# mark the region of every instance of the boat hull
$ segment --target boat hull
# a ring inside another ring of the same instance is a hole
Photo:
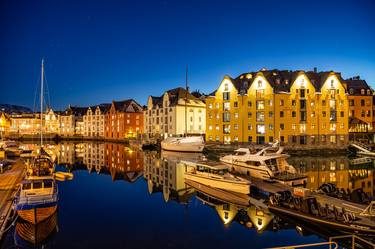
[[[235,204],[241,206],[248,206],[250,202],[250,196],[245,194],[237,193],[235,193],[216,188],[213,188],[209,186],[193,181],[185,179],[185,183],[200,192],[215,198],[224,202],[227,202]]]
[[[269,210],[273,213],[277,214],[281,214],[296,218],[302,221],[309,222],[322,226],[326,226],[343,232],[352,233],[356,233],[360,234],[365,235],[375,236],[375,226],[360,224],[347,224],[334,221],[307,214],[286,208],[282,207],[274,206],[269,206]]]
[[[33,224],[37,224],[45,220],[53,215],[57,210],[57,202],[52,202],[50,203],[45,203],[36,205],[24,204],[26,205],[21,204],[17,205],[16,210],[18,215],[24,220],[29,222]]]
[[[188,144],[171,144],[163,142],[161,142],[161,148],[164,150],[170,151],[185,152],[202,152],[204,148],[204,145]]]
[[[238,182],[223,179],[215,178],[203,177],[197,174],[185,173],[185,179],[206,185],[215,188],[217,188],[233,192],[245,194],[250,194],[250,183],[245,181],[241,182],[236,181]]]

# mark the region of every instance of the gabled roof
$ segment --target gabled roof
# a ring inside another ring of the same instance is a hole
[[[306,77],[310,80],[313,85],[318,93],[321,89],[321,88],[328,77],[333,73],[337,76],[340,82],[345,83],[345,82],[342,78],[340,73],[335,72],[331,71],[325,72],[318,72],[310,71],[306,72],[302,70],[290,71],[292,70],[280,70],[275,69],[271,70],[263,70],[256,72],[250,72],[244,73],[233,79],[226,75],[233,83],[234,87],[236,88],[239,93],[243,93],[247,91],[253,83],[255,78],[259,75],[262,74],[274,90],[276,92],[290,92],[290,88],[294,82],[300,74],[305,73]],[[215,95],[215,91],[209,95]]]
[[[60,115],[64,116],[68,116],[72,115],[77,116],[82,116],[86,114],[89,107],[83,107],[71,106],[69,105]]]
[[[113,101],[113,104],[116,111],[123,112],[142,112],[143,110],[142,106],[137,103],[134,99],[126,99],[128,100],[118,101]]]
[[[103,114],[108,112],[111,107],[111,104],[109,103],[102,103],[104,104],[100,104],[95,107],[95,108],[99,108],[100,110]]]
[[[153,108],[157,106],[161,107],[164,104],[162,103],[164,94],[167,94],[169,99],[170,106],[175,106],[177,105],[179,100],[181,99],[185,99],[185,98],[190,102],[192,101],[196,103],[196,104],[203,103],[203,101],[193,95],[184,88],[180,87],[172,89],[171,89],[167,91],[161,96],[159,97],[151,96]]]
[[[362,89],[365,90],[364,96],[365,95],[372,95],[373,91],[366,81],[361,79],[358,77],[353,77],[355,78],[350,78],[346,80],[348,91],[350,95],[363,95],[361,92]],[[370,94],[367,94],[367,90],[370,90]]]

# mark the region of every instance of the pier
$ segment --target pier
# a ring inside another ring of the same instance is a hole
[[[21,182],[23,176],[24,168],[24,164],[21,160],[17,160],[10,169],[1,174],[0,175],[0,241],[7,227],[9,217],[11,213],[12,209],[12,201],[17,189],[18,184]]]

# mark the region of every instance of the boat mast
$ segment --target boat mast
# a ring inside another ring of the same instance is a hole
[[[40,129],[40,140],[41,148],[43,145],[43,97],[44,99],[43,94],[44,88],[43,90],[44,80],[44,59],[42,59],[41,70],[41,84],[40,101],[40,122],[41,120]]]
[[[186,83],[185,81],[186,85],[185,100],[185,136],[187,136],[187,103],[188,87],[188,67],[186,64]]]

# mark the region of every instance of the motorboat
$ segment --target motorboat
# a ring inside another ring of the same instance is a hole
[[[164,139],[161,143],[161,148],[164,150],[172,151],[187,152],[202,152],[204,148],[204,140],[202,136],[190,136],[186,137],[171,137]]]
[[[247,180],[229,173],[229,167],[219,162],[209,161],[201,161],[195,162],[182,160],[179,164],[183,165],[187,169],[184,176],[185,180],[188,180],[200,183],[201,184],[215,188],[222,189],[228,191],[245,194],[250,194],[250,181]]]
[[[300,185],[305,183],[307,178],[305,175],[298,174],[295,168],[287,162],[288,155],[282,153],[283,149],[282,147],[277,148],[273,146],[264,148],[257,152],[252,153],[249,148],[240,148],[235,150],[233,154],[224,156],[220,158],[220,161],[232,167],[232,170],[253,177],[267,180],[272,179],[291,185]]]
[[[31,176],[21,182],[21,185],[16,195],[14,202],[15,209],[20,217],[24,220],[29,222],[33,224],[37,224],[43,221],[51,216],[55,213],[57,209],[58,197],[58,188],[54,178],[51,174],[48,176]]]

